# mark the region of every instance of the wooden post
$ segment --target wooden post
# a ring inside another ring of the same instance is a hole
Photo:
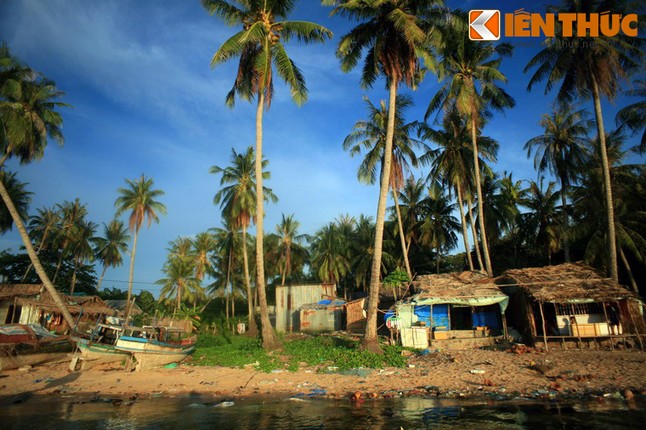
[[[539,301],[539,308],[541,316],[542,323],[543,337],[546,351],[550,351],[549,350],[547,342],[546,326],[542,302]]]
[[[562,349],[566,350],[566,344],[564,340],[564,338],[560,332],[559,330],[559,333],[558,333],[561,339]],[[556,305],[557,304],[553,302],[554,312],[555,318],[557,314],[558,316],[558,310]],[[557,323],[557,327],[556,327],[558,330],[558,320],[555,322]]]
[[[14,295],[13,305],[12,314],[10,323],[14,323],[16,308],[16,298]]]
[[[606,309],[606,304],[603,300],[602,305],[604,313],[604,317],[608,328],[610,341],[610,347],[613,352],[614,349],[614,344],[612,336],[610,323],[609,320]]]
[[[571,304],[572,316],[573,320],[571,320],[571,324],[572,326],[572,321],[576,327],[576,330],[578,341],[579,348],[581,351],[582,347],[582,341],[579,330],[578,325],[577,321],[576,323],[576,318],[575,309],[573,304]]]

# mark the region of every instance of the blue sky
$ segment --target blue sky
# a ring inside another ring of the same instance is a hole
[[[34,194],[30,211],[78,198],[88,206],[89,218],[100,224],[112,220],[117,189],[125,185],[125,179],[148,175],[165,194],[160,199],[169,210],[160,223],[141,231],[137,251],[134,291],[145,289],[157,294],[158,287],[152,284],[160,277],[169,241],[220,226],[220,210],[212,203],[220,178],[208,173],[210,166],[228,166],[232,147],[240,152],[255,142],[255,105],[240,101],[230,110],[223,102],[235,75],[236,60],[212,70],[209,61],[218,47],[237,30],[208,15],[197,0],[112,1],[92,2],[80,0],[3,0],[0,4],[0,40],[6,41],[15,56],[56,82],[73,108],[63,109],[65,146],[49,145],[43,159],[28,166],[9,165]],[[272,231],[283,214],[293,214],[301,223],[301,232],[310,234],[342,214],[375,216],[378,192],[377,186],[366,186],[355,180],[360,157],[351,158],[340,146],[356,121],[365,118],[364,95],[376,103],[388,96],[382,81],[369,91],[359,89],[359,70],[344,74],[334,54],[339,39],[355,24],[329,15],[330,10],[314,0],[300,0],[290,19],[317,21],[334,32],[334,39],[322,45],[287,44],[288,53],[305,74],[310,100],[300,108],[290,101],[289,92],[280,84],[264,123],[264,155],[270,162],[271,179],[266,183],[279,198],[279,203],[266,206],[265,232]],[[501,147],[496,171],[513,171],[515,179],[536,179],[536,174],[522,147],[528,139],[541,133],[537,123],[555,97],[543,94],[543,85],[529,94],[526,89],[529,76],[521,71],[539,48],[539,39],[526,40],[502,66],[509,80],[506,90],[517,100],[517,107],[491,121],[484,133],[498,140]],[[459,1],[460,8],[496,8],[508,13],[522,7],[529,11],[541,12],[545,9],[530,1]],[[413,95],[416,106],[408,112],[407,121],[422,119],[427,103],[440,86],[431,74]],[[118,269],[109,269],[103,287],[127,288],[128,263]],[[619,97],[614,105],[604,104],[606,128],[614,127],[614,111],[628,102]],[[0,238],[0,249],[17,249],[21,241],[13,231]]]

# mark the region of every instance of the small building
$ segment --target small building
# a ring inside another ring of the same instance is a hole
[[[124,318],[126,313],[127,300],[115,300],[109,299],[104,301],[107,306],[113,310],[112,316]],[[138,303],[133,303],[130,312],[130,316],[135,316],[143,314],[142,309],[136,304]]]
[[[523,337],[524,342],[530,344],[541,344],[547,348],[549,342],[558,342],[564,347],[571,343],[576,343],[580,347],[585,343],[589,343],[609,343],[612,348],[615,340],[631,339],[643,347],[640,334],[646,333],[646,328],[643,315],[643,304],[637,295],[625,287],[607,278],[600,276],[593,268],[581,263],[567,263],[558,265],[535,268],[515,269],[507,270],[497,281],[501,288],[510,298],[509,324],[517,329]]]
[[[20,307],[20,315],[18,323],[23,324],[40,324],[48,330],[60,333],[64,333],[70,330],[60,311],[58,306],[47,291],[43,291],[38,297],[19,297],[15,299],[16,307]],[[77,323],[77,329],[82,331],[95,325],[97,320],[105,316],[109,316],[113,314],[113,310],[107,306],[103,300],[97,296],[70,296],[61,294],[61,298],[72,316]]]
[[[433,342],[454,341],[449,346],[461,347],[480,346],[493,343],[493,336],[506,333],[505,312],[509,299],[498,287],[493,280],[480,272],[467,272],[417,276],[413,284],[416,293],[409,299],[397,303],[394,310],[386,314],[386,324],[401,337],[402,345],[420,348],[426,348],[429,340]]]
[[[313,284],[311,285],[296,285],[276,286],[276,293],[275,322],[275,327],[278,332],[285,332],[298,331],[300,327],[300,308],[305,305],[315,304],[325,299],[336,298],[336,286],[333,284]]]
[[[37,298],[42,290],[44,289],[44,285],[40,284],[0,284],[0,324],[5,324],[18,323],[20,320],[20,315],[21,311],[20,307],[16,305],[16,298]]]
[[[306,304],[300,307],[299,312],[299,332],[308,332],[312,333],[337,331],[345,329],[345,308],[346,302],[341,299],[323,299],[317,303],[311,304]]]

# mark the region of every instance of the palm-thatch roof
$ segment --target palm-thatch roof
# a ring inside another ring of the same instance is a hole
[[[38,295],[43,287],[43,284],[0,284],[0,300],[10,298],[17,297],[21,297],[34,296]]]
[[[75,296],[61,295],[61,298],[71,314],[96,315],[113,315],[113,310],[107,306],[103,300],[97,296]],[[16,303],[22,306],[31,306],[49,312],[61,312],[58,306],[54,301],[49,293],[45,291],[39,299],[27,298],[17,298]]]
[[[499,288],[495,283],[495,280],[482,273],[473,271],[460,272],[416,276],[413,284],[418,292],[417,297],[486,297],[503,295]]]
[[[418,293],[412,298],[417,304],[450,303],[474,306],[483,306],[502,302],[502,306],[506,307],[508,297],[501,291],[492,278],[479,272],[468,271],[451,273],[417,276],[413,283]]]
[[[113,310],[113,313],[117,312],[116,313],[121,316],[125,315],[127,305],[128,301],[126,300],[104,300],[105,304]],[[131,307],[130,316],[143,314],[142,309],[135,302]]]
[[[526,294],[541,302],[560,303],[613,301],[639,298],[636,294],[611,279],[600,276],[593,268],[582,263],[565,263],[558,265],[535,268],[513,269],[505,271],[503,275],[496,279],[499,286],[517,286],[524,290]]]

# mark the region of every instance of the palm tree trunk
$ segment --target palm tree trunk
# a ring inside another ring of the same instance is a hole
[[[472,211],[472,207],[473,205],[470,197],[468,197],[467,200],[469,221],[471,228],[474,241],[474,246],[476,253],[477,260],[479,265],[479,269],[480,271],[484,270],[484,266],[477,233],[475,223],[474,217]]]
[[[178,282],[176,294],[176,300],[175,313],[179,312],[179,311],[181,307],[182,285],[182,282]]]
[[[469,271],[474,271],[473,259],[472,259],[470,246],[468,238],[468,231],[465,214],[464,213],[463,201],[462,194],[461,185],[459,182],[456,186],[460,216],[461,217],[462,231],[464,244],[469,266]]]
[[[74,268],[70,285],[70,295],[73,295],[75,288],[77,270],[79,262],[79,258],[77,256],[74,261]]]
[[[105,274],[107,270],[107,266],[104,266],[102,272],[102,273],[96,287],[97,291],[99,291],[100,287],[101,284]]]
[[[479,162],[477,139],[477,120],[475,112],[473,112],[471,120],[471,126],[472,148],[474,160],[474,167],[477,196],[478,208],[478,214],[480,229],[480,236],[482,244],[482,248],[487,275],[493,277],[492,267],[489,253],[488,244],[485,227],[484,211],[484,207]]]
[[[0,181],[0,196],[4,202],[14,222],[35,270],[48,292],[59,309],[64,319],[71,330],[75,328],[75,322],[55,287],[49,278],[40,262],[38,257],[32,245],[27,231],[9,194],[2,181]]]
[[[251,288],[249,266],[247,248],[247,235],[246,226],[243,226],[242,230],[243,240],[243,261],[244,269],[245,285],[247,293],[248,309],[248,322],[249,326],[248,329],[249,335],[254,336],[258,335],[258,329],[255,321],[255,317],[253,309],[253,297]]]
[[[561,175],[561,190],[562,212],[562,238],[564,253],[564,258],[566,263],[569,263],[571,258],[570,256],[570,252],[568,236],[569,230],[568,209],[567,204],[568,186],[568,182],[564,175]]]
[[[393,186],[392,190],[393,200],[394,200],[397,218],[401,245],[406,270],[410,281],[412,281],[413,277],[409,262],[407,250],[406,238],[404,232],[402,219],[399,205],[397,196],[397,192]]]
[[[639,289],[636,282],[634,277],[630,266],[624,252],[623,251],[621,247],[619,247],[619,251],[620,257],[625,268],[632,288],[635,293],[639,295]]]
[[[264,257],[264,231],[263,227],[264,209],[264,200],[262,170],[262,143],[263,139],[262,130],[262,125],[264,105],[264,88],[258,93],[258,102],[256,118],[256,151],[255,168],[256,190],[256,210],[257,214],[256,225],[256,272],[257,280],[256,285],[260,307],[261,325],[261,332],[264,350],[273,350],[281,347],[274,332],[269,318],[265,286]]]
[[[605,192],[606,208],[608,228],[609,272],[610,277],[616,282],[618,282],[617,254],[614,209],[614,204],[612,192],[609,162],[607,152],[605,131],[604,128],[599,89],[594,73],[590,73],[591,79],[596,121],[599,141]]]
[[[61,246],[61,254],[57,263],[56,271],[55,272],[52,282],[55,283],[57,279],[60,269],[62,265],[63,258],[64,256],[65,246],[64,244],[62,248]]]
[[[371,274],[367,312],[367,320],[365,332],[361,345],[366,350],[371,352],[384,354],[378,343],[377,334],[377,316],[379,297],[382,252],[383,242],[383,236],[387,197],[389,187],[391,166],[392,162],[392,153],[395,119],[397,88],[397,83],[395,79],[390,79],[389,88],[389,101],[387,130],[385,146],[383,157],[381,181],[376,220],[375,243],[371,270]]]
[[[38,248],[36,251],[36,254],[39,255],[44,245],[47,235],[47,228],[44,233]],[[29,273],[33,267],[33,263],[30,263],[23,276],[21,280],[21,282],[25,282],[26,279]]]
[[[138,229],[135,227],[133,237],[133,244],[131,252],[129,275],[128,287],[126,315],[129,315],[130,313],[131,302],[133,285],[134,271],[134,267],[138,234]]]

